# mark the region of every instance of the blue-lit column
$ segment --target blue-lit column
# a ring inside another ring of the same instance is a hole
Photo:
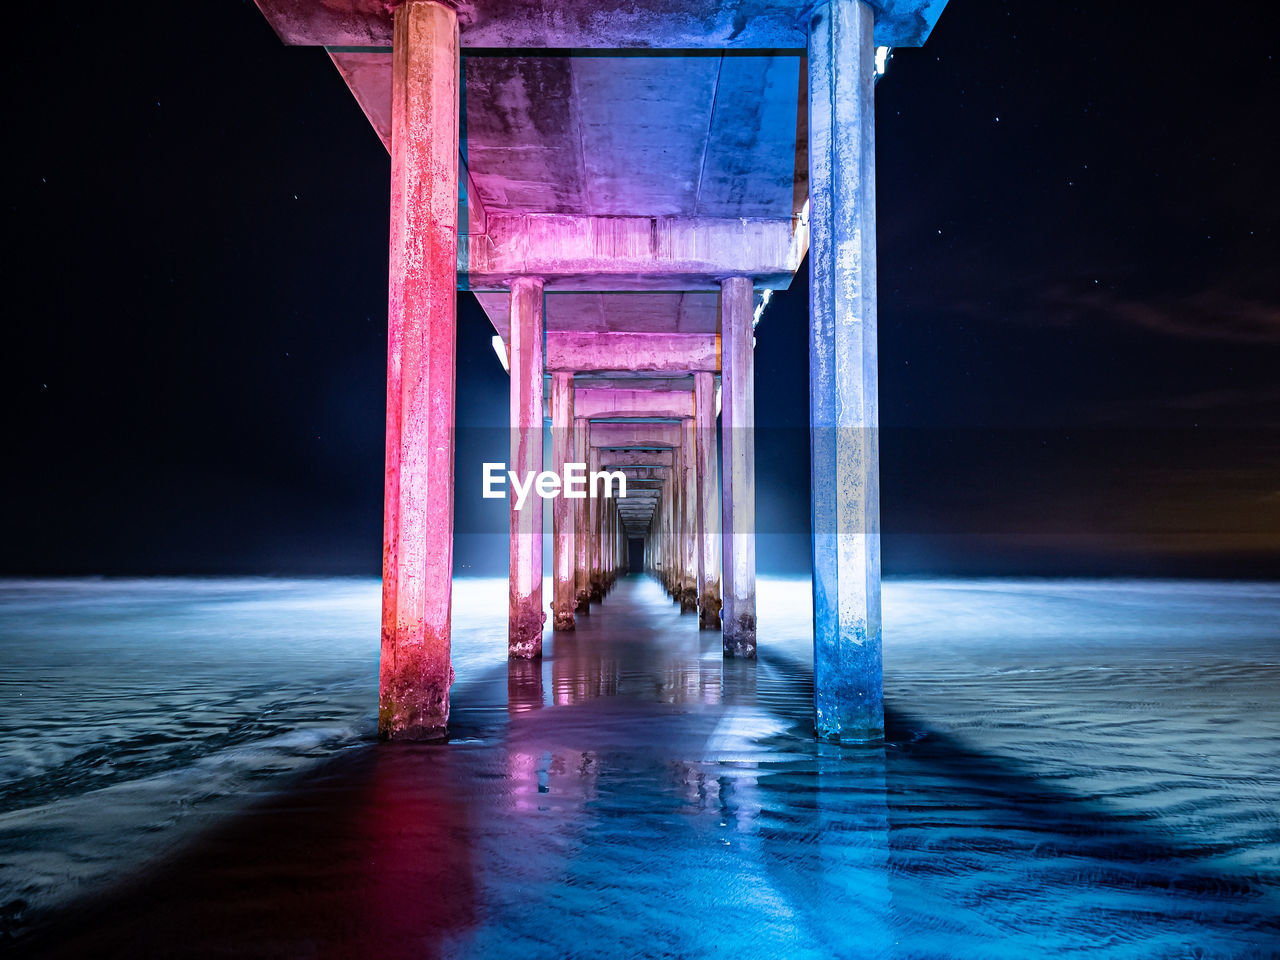
[[[861,0],[831,0],[815,9],[809,23],[808,64],[809,75],[810,295],[811,331],[810,354],[814,627],[815,730],[820,739],[846,742],[879,739],[883,734],[877,379],[873,12]]]

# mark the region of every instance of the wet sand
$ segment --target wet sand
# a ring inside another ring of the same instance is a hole
[[[382,745],[361,734],[318,765],[277,776],[245,810],[218,818],[107,889],[45,914],[12,945],[37,956],[438,957],[1031,957],[1268,957],[1280,948],[1280,815],[1276,815],[1277,648],[1266,629],[1244,619],[1267,616],[1276,592],[1205,594],[1242,609],[1233,650],[1170,626],[1157,645],[1129,632],[1177,593],[990,584],[928,587],[933,614],[981,599],[1020,623],[1024,647],[958,625],[950,637],[914,637],[903,612],[903,644],[885,663],[890,709],[887,744],[863,748],[821,746],[809,739],[810,677],[801,642],[808,624],[780,625],[758,664],[722,661],[718,634],[702,633],[646,578],[628,578],[570,634],[553,637],[543,663],[488,665],[459,676],[450,745]],[[1084,603],[1111,631],[1050,643],[1042,613],[1059,608],[1077,623]]]

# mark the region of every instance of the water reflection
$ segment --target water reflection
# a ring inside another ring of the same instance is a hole
[[[1047,664],[1074,649],[1057,640],[1034,646],[964,636],[940,646],[941,627],[921,630],[918,652],[900,644],[884,745],[819,745],[811,739],[812,682],[805,658],[772,632],[757,664],[721,658],[717,639],[680,614],[651,580],[627,579],[569,635],[549,636],[543,661],[482,660],[460,669],[453,704],[458,736],[446,747],[365,744],[118,888],[108,902],[63,914],[41,955],[234,955],[529,958],[577,955],[788,957],[1103,956],[1267,956],[1275,953],[1277,897],[1274,735],[1275,671],[1270,647],[1198,664],[1108,644],[1105,673],[1096,648],[1079,652],[1080,664]],[[808,630],[799,611],[791,610],[767,630]],[[921,612],[944,606],[951,588],[932,587]],[[1215,722],[1194,725],[1187,703]],[[990,603],[986,587],[967,603]]]
[[[508,662],[507,673],[507,691],[508,713],[515,714],[543,708],[545,701],[542,660],[513,659]]]
[[[556,706],[570,706],[600,697],[612,697],[618,694],[619,664],[610,644],[601,642],[601,638],[591,636],[590,627],[583,627],[581,631],[558,635],[554,638],[551,665],[553,699]]]

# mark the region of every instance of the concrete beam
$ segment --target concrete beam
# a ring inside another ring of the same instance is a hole
[[[458,288],[479,291],[504,289],[517,276],[541,276],[550,291],[713,290],[727,274],[751,275],[759,289],[787,289],[808,247],[807,221],[792,217],[781,219],[591,216],[534,213],[514,215],[489,212],[486,235],[469,237],[458,247]]]
[[[611,371],[656,372],[663,373],[699,371],[718,371],[720,367],[720,337],[714,334],[595,332],[551,331],[547,334],[546,357],[548,371],[588,372]]]
[[[682,432],[680,423],[664,422],[591,422],[589,436],[592,448],[622,449],[627,448],[676,448],[682,444]]]
[[[598,449],[599,462],[611,469],[623,468],[628,466],[671,467],[673,460],[671,450]]]
[[[624,391],[635,390],[687,392],[694,390],[694,379],[692,375],[679,377],[671,376],[610,376],[606,374],[576,373],[574,380],[576,389],[580,392],[584,389],[605,391],[616,390]]]
[[[660,4],[602,3],[597,0],[455,0],[464,48],[530,47],[535,48],[774,49],[803,49],[805,45],[804,13],[812,5],[801,0],[756,0],[750,4],[727,3],[722,0],[669,0]],[[362,0],[254,0],[285,44],[339,46],[384,46],[391,43],[390,3]],[[890,46],[918,46],[924,43],[945,6],[946,0],[876,0],[875,43]]]
[[[578,389],[574,399],[576,415],[591,419],[636,417],[670,419],[691,418],[694,414],[693,391],[676,392],[672,391],[610,389]]]
[[[391,104],[392,55],[390,50],[372,49],[329,49],[329,56],[386,149],[390,154],[392,137]],[[458,233],[463,236],[484,234],[486,227],[486,212],[480,193],[468,168],[466,158],[459,153],[459,170]]]

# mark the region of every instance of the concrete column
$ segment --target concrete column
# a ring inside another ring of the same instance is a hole
[[[680,478],[681,496],[680,540],[682,569],[680,591],[681,613],[697,611],[698,591],[698,573],[697,496],[698,490],[696,464],[696,427],[693,417],[682,420],[681,474]]]
[[[812,12],[809,30],[810,295],[811,327],[810,362],[813,523],[815,728],[819,738],[834,741],[861,741],[883,737],[879,513],[874,130],[873,10],[858,0],[832,0]]]
[[[577,502],[562,495],[552,501],[553,521],[553,627],[557,630],[573,630],[575,626],[574,611],[577,604],[575,553],[574,509]],[[552,375],[552,438],[553,470],[563,477],[565,464],[573,461],[574,394],[573,375],[566,372],[557,372]]]
[[[605,577],[606,589],[611,588],[615,578],[616,540],[616,527],[617,523],[616,510],[616,502],[611,498],[605,502],[605,515],[606,519],[605,536],[605,549],[603,555],[605,563]]]
[[[603,531],[601,499],[590,495],[587,500],[589,517],[588,524],[588,534],[590,542],[589,559],[590,574],[589,579],[589,601],[600,602],[604,596],[604,588],[602,576],[602,543]],[[599,449],[593,446],[589,448],[588,475],[600,469]]]
[[[379,736],[385,739],[440,739],[446,735],[451,681],[450,627],[453,542],[459,76],[459,43],[456,13],[444,4],[412,0],[396,9],[394,16],[392,83],[392,143],[389,266],[388,352],[382,618],[379,689]]]
[[[719,467],[717,456],[714,374],[710,372],[699,372],[694,374],[695,396],[695,447],[697,496],[698,577],[697,581],[700,627],[707,629],[720,629],[720,528]]]
[[[575,553],[575,580],[577,613],[589,613],[590,599],[590,519],[588,499],[574,499],[575,529],[574,549]],[[589,462],[588,451],[588,421],[583,418],[574,418],[574,462],[585,464]]]
[[[673,465],[664,488],[663,506],[664,510],[664,572],[667,591],[674,601],[678,601],[680,571],[679,570],[676,522],[678,514],[678,496],[677,481],[680,471],[680,451],[675,447],[672,451]]]
[[[752,280],[735,276],[721,282],[722,352],[722,399],[723,571],[723,641],[725,656],[756,657],[754,415],[753,323],[754,303]]]
[[[510,399],[511,443],[510,468],[522,478],[541,472],[543,465],[543,282],[535,278],[519,277],[512,282],[510,296]],[[542,567],[543,499],[532,491],[521,509],[517,509],[515,494],[510,492],[509,655],[514,658],[530,659],[541,655],[543,625],[545,621],[542,599]]]
[[[656,522],[657,532],[655,543],[657,547],[658,569],[659,580],[665,587],[667,582],[667,504],[669,500],[668,480],[661,487],[656,508]]]
[[[655,563],[655,573],[660,583],[665,586],[665,538],[666,534],[665,523],[665,513],[667,496],[666,481],[664,480],[657,497],[653,521],[654,531],[653,539]]]
[[[662,502],[663,512],[663,551],[664,577],[668,595],[674,595],[678,575],[674,545],[674,522],[676,499],[676,493],[674,485],[678,469],[678,457],[673,450],[673,468],[663,488]]]

